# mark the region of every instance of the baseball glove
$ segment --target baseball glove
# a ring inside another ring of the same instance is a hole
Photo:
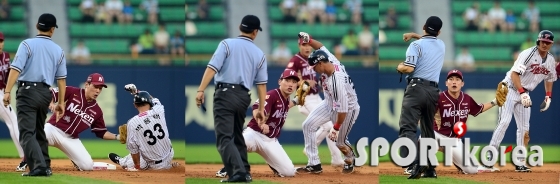
[[[307,81],[303,81],[299,87],[296,92],[297,104],[300,105],[304,105],[305,101],[305,98],[308,93],[309,93],[310,89],[309,83]]]
[[[508,95],[508,87],[506,83],[504,82],[500,82],[497,87],[496,94],[496,102],[499,107],[503,106],[504,102],[505,104],[507,93]]]
[[[120,139],[119,141],[123,144],[125,144],[127,139],[127,124],[122,124],[124,125],[120,125],[119,128],[119,133]]]

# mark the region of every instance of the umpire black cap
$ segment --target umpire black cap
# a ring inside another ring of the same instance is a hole
[[[310,66],[314,66],[315,65],[321,61],[325,62],[329,61],[328,58],[329,57],[327,53],[325,51],[321,50],[314,50],[316,51],[312,52],[308,58],[308,63]]]
[[[247,15],[242,19],[241,24],[241,29],[248,30],[248,31],[252,31],[256,29],[257,29],[260,31],[262,31],[262,29],[260,26],[260,20],[257,16],[253,15]]]
[[[49,13],[44,13],[39,17],[38,22],[37,24],[41,27],[45,28],[49,28],[54,27],[58,28],[57,23],[56,17],[53,15]]]
[[[441,20],[438,16],[430,16],[426,21],[426,22],[424,26],[424,30],[428,33],[433,35],[437,35],[441,28],[442,28],[442,24],[443,24]]]
[[[147,103],[151,106],[149,107],[153,107],[153,104],[151,95],[146,91],[139,91],[138,93],[134,95],[134,103],[137,104]]]

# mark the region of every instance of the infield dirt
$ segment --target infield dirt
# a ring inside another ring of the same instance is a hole
[[[65,174],[74,176],[98,179],[124,183],[128,184],[139,183],[184,183],[185,181],[184,173],[185,169],[184,165],[184,160],[173,160],[180,163],[178,167],[175,167],[169,170],[161,171],[149,171],[129,172],[123,169],[119,166],[117,166],[117,170],[95,171],[77,171],[73,166],[70,160],[66,159],[56,159],[51,161],[51,167],[53,171],[53,175],[60,174]],[[15,174],[20,174],[24,172],[16,172],[15,169],[19,164],[21,160],[19,159],[0,159],[0,172],[12,172]],[[99,162],[113,163],[108,159],[94,159],[94,161]]]

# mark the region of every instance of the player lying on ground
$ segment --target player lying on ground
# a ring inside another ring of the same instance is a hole
[[[308,57],[308,64],[316,72],[321,74],[321,84],[325,98],[311,113],[306,119],[303,124],[305,142],[305,146],[308,158],[307,166],[297,169],[298,172],[315,173],[322,173],[322,168],[318,153],[318,147],[316,143],[315,131],[325,123],[330,121],[335,122],[328,135],[329,139],[335,141],[336,145],[343,154],[345,163],[342,172],[351,174],[354,170],[354,163],[355,155],[351,145],[347,139],[349,133],[358,116],[360,107],[358,101],[351,78],[346,72],[344,67],[337,58],[324,47],[320,42],[313,40],[309,34],[301,31],[297,36],[302,39],[304,43],[308,43],[315,49],[320,48],[316,50]],[[339,135],[339,129],[341,134]]]
[[[130,92],[134,97],[134,106],[138,111],[139,114],[131,118],[126,124],[119,126],[119,132],[125,139],[121,143],[126,143],[127,150],[131,153],[123,158],[114,153],[109,153],[108,157],[115,163],[120,165],[124,169],[129,171],[148,170],[160,170],[169,169],[177,165],[172,161],[174,153],[167,126],[164,107],[158,99],[152,97],[147,91],[138,91],[134,84],[129,84],[125,86],[125,90]]]
[[[303,39],[299,37],[298,44],[299,52],[292,57],[286,68],[287,69],[292,69],[297,72],[300,79],[298,86],[305,82],[309,83],[310,88],[308,94],[304,100],[306,102],[305,105],[298,105],[299,112],[303,114],[307,117],[310,113],[313,110],[324,100],[318,95],[320,87],[318,84],[318,80],[315,72],[308,64],[307,60],[312,51],[313,47],[308,43],[304,43]],[[316,132],[316,137],[317,145],[320,145],[325,139],[331,154],[331,165],[335,167],[342,167],[344,163],[341,153],[337,147],[335,142],[329,139],[326,139],[330,129],[333,125],[332,121],[327,121],[329,122],[323,124]],[[314,44],[317,49],[321,48],[321,44],[317,41]],[[303,152],[307,154],[304,147]]]
[[[243,133],[248,152],[255,152],[262,156],[263,158],[273,171],[276,176],[285,177],[293,177],[296,172],[294,165],[281,145],[278,141],[278,138],[281,130],[287,117],[289,109],[293,106],[301,103],[298,96],[290,104],[290,96],[296,89],[298,82],[300,79],[295,71],[287,68],[282,74],[278,82],[280,87],[267,92],[265,105],[266,123],[259,127],[254,117],[251,119]],[[221,170],[216,173],[216,176],[221,177],[225,177],[227,173],[223,167]],[[253,116],[256,112],[259,104],[258,99],[253,106]]]
[[[93,170],[94,162],[79,138],[79,134],[89,128],[96,136],[105,140],[119,140],[120,136],[109,132],[106,127],[104,122],[102,110],[97,103],[96,99],[101,93],[103,88],[107,87],[104,83],[104,79],[102,74],[94,73],[88,76],[84,89],[67,85],[65,95],[66,107],[63,115],[60,119],[56,119],[56,115],[52,115],[45,125],[44,129],[49,145],[60,149],[72,162],[74,166],[81,171],[89,171]],[[53,111],[59,101],[58,96],[58,88],[51,88],[53,98],[49,107]],[[48,168],[50,166],[50,160],[46,160]]]
[[[463,74],[458,70],[452,70],[448,72],[446,83],[447,88],[448,89],[440,93],[435,116],[434,131],[436,139],[438,140],[442,138],[456,138],[456,147],[451,148],[453,164],[457,167],[458,170],[465,174],[477,174],[479,169],[471,163],[470,166],[465,166],[463,159],[463,144],[454,132],[453,129],[456,122],[462,122],[467,123],[468,116],[469,114],[475,117],[493,107],[496,105],[496,99],[493,100],[484,104],[477,103],[472,97],[461,90],[464,85]],[[436,173],[434,168],[430,167],[427,171],[423,173],[422,177],[428,178],[437,177]],[[411,167],[404,170],[405,174],[410,175]],[[440,146],[439,151],[444,152],[444,148]],[[479,168],[483,168],[481,165]]]

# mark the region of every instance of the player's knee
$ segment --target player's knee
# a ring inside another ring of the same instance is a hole
[[[309,114],[309,111],[303,106],[298,106],[298,111],[306,116],[310,115]]]
[[[294,166],[293,165],[290,167],[285,167],[280,170],[278,170],[279,174],[285,177],[294,177],[296,173],[296,170]]]
[[[463,171],[467,174],[474,174],[478,173],[478,171],[477,167],[470,166],[468,167],[464,167]]]
[[[90,161],[81,162],[75,164],[80,168],[78,169],[80,169],[84,171],[91,171],[93,170],[93,166],[94,166],[93,160],[88,160]]]

